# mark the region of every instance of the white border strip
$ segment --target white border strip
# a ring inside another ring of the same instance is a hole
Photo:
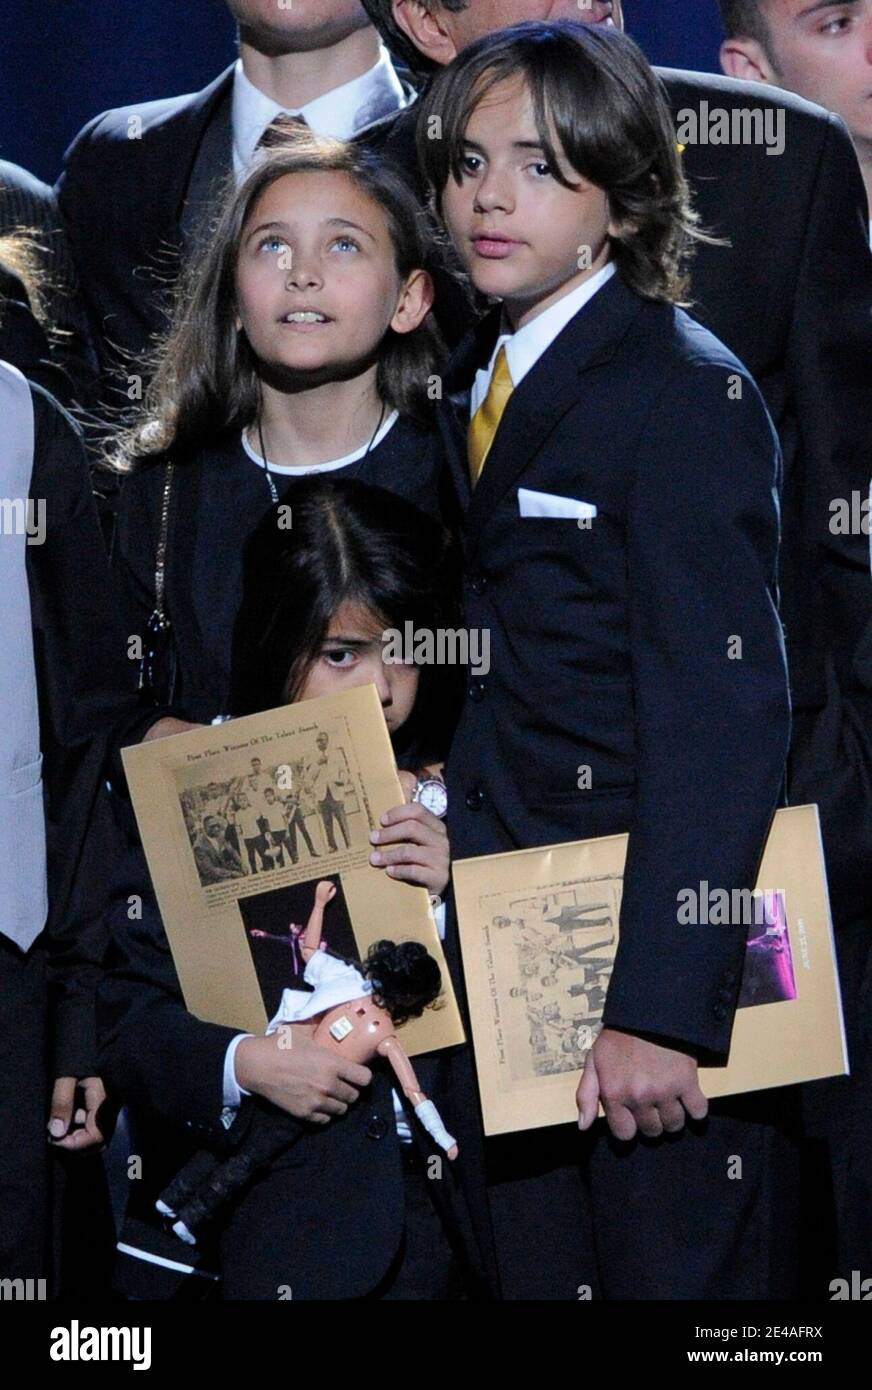
[[[196,1275],[219,1283],[220,1277],[202,1270],[151,1253],[131,1246],[124,1243],[118,1242],[116,1247],[118,1251],[144,1261],[182,1273]]]

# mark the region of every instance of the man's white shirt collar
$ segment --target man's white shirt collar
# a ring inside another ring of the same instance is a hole
[[[472,392],[471,415],[475,414],[487,395],[497,356],[501,347],[505,346],[513,385],[516,389],[567,325],[593,297],[615,275],[616,266],[610,261],[606,266],[514,333],[503,332],[496,343],[488,367],[478,370]]]
[[[234,173],[239,181],[250,167],[259,142],[266,129],[280,113],[303,117],[315,133],[347,140],[378,120],[407,106],[412,98],[401,82],[386,48],[381,46],[379,60],[367,72],[296,109],[284,108],[260,91],[247,76],[239,58],[234,69],[232,103],[233,153]]]

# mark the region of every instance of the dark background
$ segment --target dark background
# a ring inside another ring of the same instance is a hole
[[[55,181],[67,143],[90,117],[110,107],[197,90],[223,70],[234,58],[234,27],[222,0],[0,0],[0,157],[22,165],[50,183]],[[720,28],[715,0],[624,0],[627,27],[654,63],[716,71]]]

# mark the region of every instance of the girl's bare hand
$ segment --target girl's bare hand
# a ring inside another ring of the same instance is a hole
[[[431,894],[441,897],[447,888],[450,874],[450,849],[445,823],[416,801],[393,808],[381,817],[381,827],[370,834],[371,843],[377,847],[370,856],[370,863],[385,870],[390,877],[426,887]]]
[[[237,1081],[244,1089],[258,1094],[298,1119],[312,1123],[325,1124],[332,1118],[343,1115],[358,1098],[360,1089],[369,1085],[372,1078],[370,1070],[344,1058],[315,1043],[292,1025],[283,1025],[274,1033],[258,1037],[246,1037],[238,1046],[234,1060]]]

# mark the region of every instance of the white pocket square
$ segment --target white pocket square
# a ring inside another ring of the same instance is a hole
[[[597,517],[597,507],[593,504],[573,498],[520,488],[518,490],[519,513],[521,517],[588,519]]]

